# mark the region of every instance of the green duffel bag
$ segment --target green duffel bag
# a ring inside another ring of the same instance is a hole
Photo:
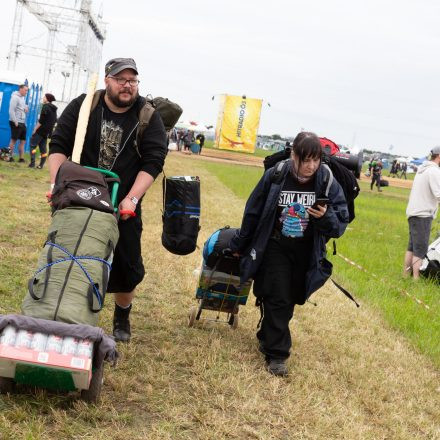
[[[38,263],[38,269],[28,285],[28,292],[22,303],[22,311],[24,315],[39,318],[77,324],[86,324],[97,326],[99,313],[103,306],[115,247],[119,236],[117,221],[113,214],[98,211],[83,207],[68,207],[54,213],[48,234],[48,238],[40,255]]]

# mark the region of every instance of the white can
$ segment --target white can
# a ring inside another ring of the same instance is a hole
[[[48,336],[46,347],[46,351],[49,352],[54,352],[61,353],[62,346],[63,342],[63,338],[57,335],[51,335]]]
[[[21,347],[30,348],[33,337],[33,333],[27,330],[22,329],[17,332],[17,335],[15,345],[17,347]]]
[[[17,331],[15,327],[11,325],[9,325],[4,328],[0,338],[0,344],[14,346],[16,341]]]
[[[79,340],[76,355],[81,356],[86,356],[89,358],[93,357],[92,356],[93,348],[93,342],[87,339],[82,339],[84,340]]]
[[[75,355],[77,351],[78,343],[78,339],[71,337],[64,337],[63,340],[62,348],[61,353],[67,355]]]
[[[38,332],[34,334],[31,344],[30,348],[33,350],[43,352],[46,350],[46,346],[48,338],[48,335],[40,332]]]

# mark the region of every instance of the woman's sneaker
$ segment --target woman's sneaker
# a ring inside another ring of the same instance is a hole
[[[281,359],[273,358],[266,361],[266,368],[268,372],[276,376],[279,376],[284,377],[288,375],[287,360],[285,359]]]

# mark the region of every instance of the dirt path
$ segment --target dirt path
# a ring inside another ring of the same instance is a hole
[[[204,160],[242,165],[263,167],[263,158],[258,157],[251,155],[236,153],[225,150],[209,149],[204,149],[201,155],[194,155],[190,153],[172,152],[173,155],[181,155],[190,156],[197,160]],[[385,179],[389,181],[389,185],[393,187],[407,188],[411,188],[413,181],[395,178],[389,178],[388,176],[384,176]],[[372,179],[361,173],[361,182],[370,182]]]

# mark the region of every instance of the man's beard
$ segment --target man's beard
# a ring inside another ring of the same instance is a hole
[[[127,101],[123,101],[119,98],[119,94],[122,93],[131,93],[131,91],[127,91],[126,89],[121,90],[119,93],[112,93],[112,92],[109,87],[108,87],[106,91],[108,97],[111,102],[116,106],[120,108],[132,107],[138,96],[138,92],[132,93],[131,99]]]

